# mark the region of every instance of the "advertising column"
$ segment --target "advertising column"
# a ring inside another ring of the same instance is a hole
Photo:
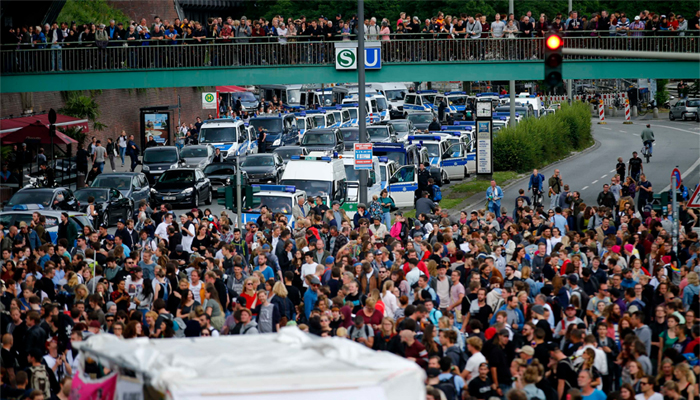
[[[481,99],[477,102],[476,109],[476,159],[477,175],[484,178],[490,178],[493,173],[493,153],[492,120],[492,103],[490,99]]]

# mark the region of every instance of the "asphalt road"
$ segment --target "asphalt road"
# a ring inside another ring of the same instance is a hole
[[[568,184],[572,190],[580,191],[586,204],[594,204],[603,184],[610,182],[618,157],[622,157],[625,162],[632,156],[632,151],[640,151],[642,145],[640,134],[647,121],[636,120],[633,125],[624,125],[622,118],[607,118],[607,125],[598,125],[595,119],[593,123],[594,137],[599,143],[595,148],[549,167],[540,170],[548,180],[555,168],[560,170],[564,184]],[[700,126],[695,122],[679,122],[660,119],[655,121],[650,121],[656,140],[651,161],[643,167],[648,179],[652,184],[655,192],[669,189],[671,170],[678,165],[687,186],[691,188],[697,184],[700,171]],[[505,197],[501,204],[511,212],[514,206],[519,188],[527,189],[527,178],[510,185],[505,191]],[[199,206],[203,210],[208,208],[217,216],[225,208],[215,201],[211,206]],[[174,210],[177,215],[187,212],[190,208],[181,207]],[[120,165],[117,160],[117,171],[126,171]],[[112,172],[107,165],[104,172]],[[111,227],[110,232],[116,231],[116,227]],[[545,197],[545,207],[549,200]],[[480,207],[484,203],[479,203],[475,207]],[[135,170],[140,171],[141,165]]]
[[[622,157],[625,163],[632,157],[632,152],[636,151],[641,154],[642,143],[640,135],[647,122],[650,123],[656,139],[653,149],[653,156],[648,164],[644,162],[643,169],[655,192],[664,191],[670,189],[670,178],[673,168],[678,166],[685,184],[690,189],[698,183],[700,173],[700,124],[693,122],[672,122],[668,120],[635,121],[633,125],[624,125],[621,118],[606,118],[607,125],[598,125],[595,119],[593,123],[594,138],[599,142],[595,148],[539,171],[548,179],[552,176],[555,169],[559,169],[564,184],[569,184],[571,191],[579,191],[585,203],[589,205],[596,204],[597,197],[605,183],[610,183],[610,179],[614,175],[618,157]],[[527,189],[528,177],[505,189],[503,204],[511,213],[520,188]],[[549,199],[545,196],[544,203],[545,207],[549,207]]]

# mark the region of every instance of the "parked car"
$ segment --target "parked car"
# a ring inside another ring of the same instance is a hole
[[[407,115],[406,119],[412,122],[415,127],[417,131],[423,131],[427,130],[435,115],[434,115],[432,111],[417,111]]]
[[[79,203],[70,189],[63,187],[55,188],[24,188],[15,193],[3,207],[3,211],[20,210],[45,210],[79,211]]]
[[[134,202],[131,198],[124,196],[117,188],[109,188],[90,187],[80,189],[75,192],[75,197],[80,203],[80,211],[86,213],[88,208],[88,198],[93,197],[96,210],[98,216],[94,218],[94,225],[104,225],[109,226],[120,219],[127,220],[132,218],[135,207]]]
[[[308,131],[302,138],[300,145],[308,150],[308,152],[316,151],[335,152],[342,153],[344,150],[344,144],[343,135],[338,128],[319,128]]]
[[[203,170],[204,175],[210,180],[213,189],[213,196],[216,197],[218,188],[230,185],[232,180],[235,182],[236,166],[235,160],[232,162],[228,161],[220,163],[213,163],[206,166]],[[245,171],[241,171],[242,175],[247,175]]]
[[[397,120],[382,121],[377,124],[380,125],[392,125],[396,133],[398,141],[405,141],[409,135],[413,135],[416,131],[414,124],[408,119],[395,119]]]
[[[282,159],[285,165],[290,160],[292,156],[299,155],[307,155],[308,151],[304,147],[298,146],[283,146],[285,147],[280,147],[274,150],[273,153],[279,155]]]
[[[155,182],[162,173],[167,170],[177,168],[183,165],[184,163],[180,158],[180,151],[177,146],[158,146],[149,148],[144,151],[142,170],[149,182],[151,183]]]
[[[180,159],[183,161],[182,166],[186,167],[203,169],[208,165],[213,162],[214,156],[214,148],[210,145],[191,145],[183,147],[180,153]]]
[[[150,190],[151,194],[151,203],[154,207],[164,203],[187,205],[194,207],[198,207],[203,200],[206,205],[212,204],[213,192],[211,182],[200,169],[190,168],[179,168],[165,171],[155,183]]]
[[[687,99],[680,99],[670,108],[669,115],[670,120],[680,119],[685,121],[687,119],[696,120],[694,121],[700,122],[700,114],[699,110],[700,106],[700,98],[689,98]]]
[[[268,183],[277,184],[281,178],[285,167],[284,161],[282,159],[278,154],[272,153],[260,153],[249,155],[242,160],[240,164],[242,171],[246,172],[250,183]]]
[[[120,173],[105,173],[98,175],[91,185],[92,188],[115,188],[119,190],[124,197],[131,198],[134,203],[135,211],[141,200],[149,201],[150,197],[150,185],[144,173],[130,172],[122,172]]]
[[[72,211],[38,210],[46,220],[45,228],[51,239],[52,243],[57,244],[58,225],[61,220],[61,213],[66,212],[71,223],[75,225],[77,232],[82,232],[85,225],[95,229],[85,213]],[[32,222],[34,211],[4,211],[0,213],[0,221],[6,230],[11,226],[15,226],[19,228],[20,223],[24,222],[28,224]]]

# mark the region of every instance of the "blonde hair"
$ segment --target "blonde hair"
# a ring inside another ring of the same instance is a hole
[[[698,285],[700,282],[700,278],[699,278],[697,273],[693,271],[694,272],[689,272],[686,277],[687,281],[689,285]]]
[[[392,292],[390,291],[394,288],[394,284],[393,281],[389,280],[387,280],[384,284],[382,288],[381,297],[385,296],[387,291]]]
[[[696,382],[695,375],[687,363],[682,363],[677,365],[674,367],[680,371],[678,372],[680,372],[685,375],[686,379],[689,383],[691,385],[695,385]]]
[[[287,290],[285,285],[280,281],[279,281],[274,284],[274,285],[272,290],[273,294],[279,297],[283,298],[287,298],[288,294],[288,290]]]
[[[336,336],[342,338],[347,338],[347,329],[343,327],[339,327],[336,331]]]

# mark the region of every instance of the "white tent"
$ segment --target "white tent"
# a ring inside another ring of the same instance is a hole
[[[78,344],[80,350],[109,363],[145,374],[150,385],[175,400],[209,399],[268,400],[283,398],[287,400],[311,400],[315,399],[352,400],[361,399],[384,400],[425,400],[424,371],[416,364],[387,352],[376,352],[350,340],[338,338],[320,338],[304,333],[295,327],[283,329],[276,334],[177,339],[141,339],[123,340],[109,334],[100,334]]]

